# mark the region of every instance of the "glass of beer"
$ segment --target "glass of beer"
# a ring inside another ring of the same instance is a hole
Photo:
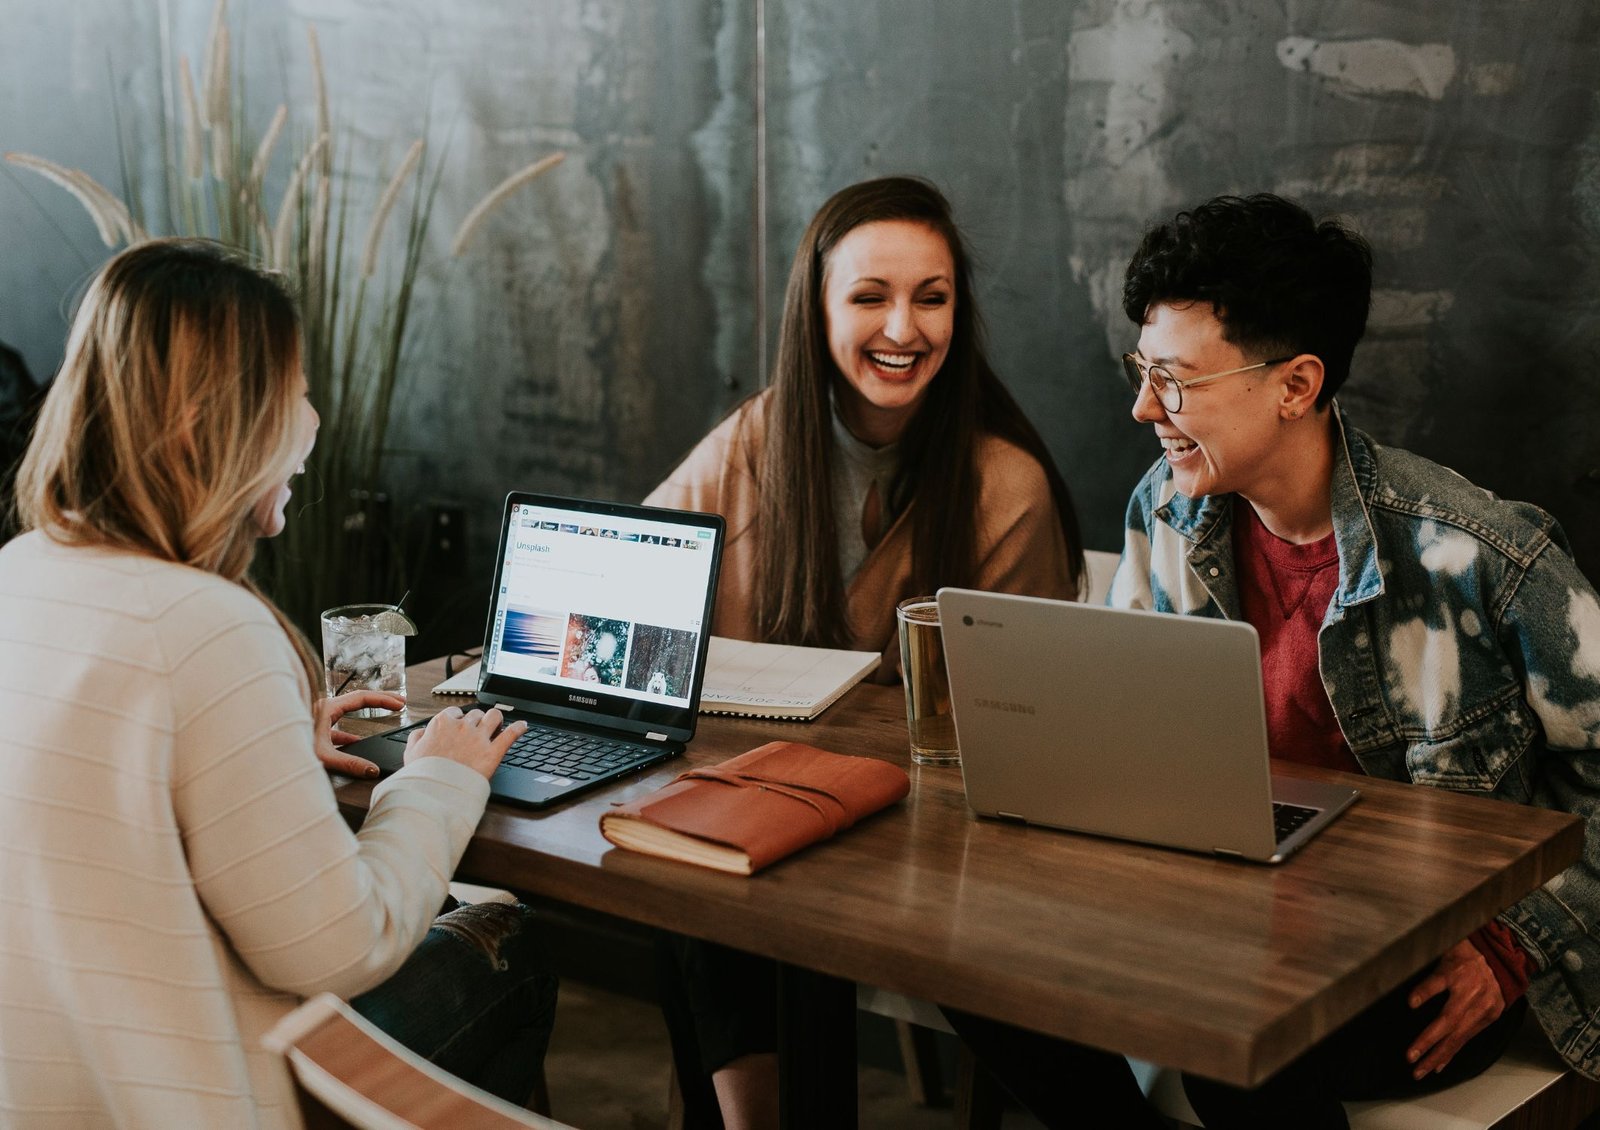
[[[943,648],[938,604],[933,597],[917,597],[902,601],[896,607],[912,761],[919,764],[949,765],[960,763]]]

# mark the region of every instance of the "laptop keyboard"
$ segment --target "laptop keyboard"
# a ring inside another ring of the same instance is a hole
[[[577,781],[585,781],[642,763],[660,755],[661,750],[599,737],[550,728],[532,727],[513,743],[503,763]]]
[[[501,764],[576,781],[587,781],[644,763],[661,756],[661,749],[549,727],[531,725],[529,729],[512,744]],[[408,735],[405,730],[387,735],[396,740],[404,741]]]
[[[1273,811],[1275,830],[1275,841],[1281,843],[1319,813],[1321,809],[1280,802],[1273,802]]]

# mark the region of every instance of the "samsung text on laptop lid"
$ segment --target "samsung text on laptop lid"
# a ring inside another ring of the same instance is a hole
[[[937,596],[967,799],[975,813],[1201,852],[1279,863],[1352,803],[1359,793],[1351,787],[1270,775],[1257,633],[1246,623],[945,588]],[[1284,834],[1275,831],[1275,801],[1279,823],[1296,825]]]
[[[695,732],[724,532],[724,521],[717,515],[514,492],[506,498],[477,694],[478,706],[497,707],[534,724],[490,782],[493,797],[533,806],[550,804],[680,752]],[[412,726],[354,744],[347,751],[375,761],[386,774],[403,765],[404,740]],[[550,747],[548,756],[532,757],[529,743]]]

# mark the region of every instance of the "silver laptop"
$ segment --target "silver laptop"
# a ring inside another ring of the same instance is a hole
[[[525,719],[531,726],[513,745],[490,782],[493,798],[536,808],[556,803],[679,754],[695,733],[725,524],[717,515],[514,492],[506,499],[476,704],[501,708],[508,721]],[[402,767],[408,734],[423,722],[345,746],[346,751],[373,760],[385,775]]]
[[[1271,775],[1257,633],[1246,623],[946,588],[937,595],[968,804],[980,815],[1264,862],[1280,863],[1346,809],[1360,794],[1355,788]]]

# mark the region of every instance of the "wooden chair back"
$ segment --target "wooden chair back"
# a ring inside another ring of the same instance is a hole
[[[287,1016],[263,1039],[267,1049],[284,1057],[293,1076],[306,1129],[353,1128],[360,1130],[571,1130],[560,1123],[509,1104],[448,1074],[392,1039],[334,995],[322,993]]]

